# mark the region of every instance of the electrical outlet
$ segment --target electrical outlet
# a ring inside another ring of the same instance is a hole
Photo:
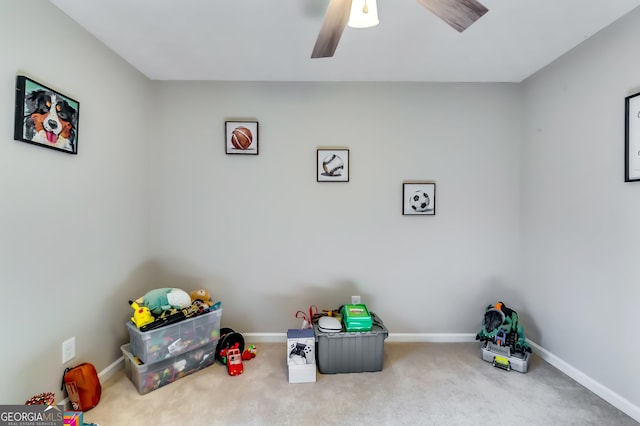
[[[360,304],[361,302],[361,298],[358,294],[358,296],[351,296],[351,303],[354,304]]]
[[[62,343],[62,364],[65,364],[74,358],[75,358],[75,337],[72,337]]]

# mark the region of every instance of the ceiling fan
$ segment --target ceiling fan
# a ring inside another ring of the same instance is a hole
[[[349,20],[353,0],[330,0],[321,28],[312,53],[311,58],[333,57],[343,31]],[[416,0],[423,6],[439,17],[456,30],[462,32],[489,10],[476,0]],[[363,13],[368,13],[368,5],[364,0]]]

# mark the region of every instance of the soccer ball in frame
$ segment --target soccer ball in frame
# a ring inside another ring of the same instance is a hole
[[[436,207],[435,186],[435,182],[429,181],[424,182],[403,182],[403,215],[435,215]]]

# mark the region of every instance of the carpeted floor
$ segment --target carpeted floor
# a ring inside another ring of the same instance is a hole
[[[257,343],[258,357],[244,363],[244,373],[238,376],[229,376],[224,365],[218,363],[142,396],[122,370],[104,384],[102,398],[97,407],[85,413],[85,422],[96,422],[101,426],[126,425],[409,425],[638,425],[635,421],[533,354],[528,373],[499,370],[481,359],[479,343],[384,343],[384,368],[380,372],[326,375],[317,373],[317,383],[288,384],[285,343]]]

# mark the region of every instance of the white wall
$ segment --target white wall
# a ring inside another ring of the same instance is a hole
[[[153,144],[151,244],[159,283],[190,289],[203,286],[224,303],[223,324],[239,331],[282,333],[299,325],[293,314],[315,302],[320,309],[338,307],[356,293],[381,316],[390,330],[397,333],[469,333],[478,331],[485,305],[507,297],[517,308],[524,297],[513,287],[519,276],[519,196],[520,92],[515,84],[270,83],[154,82],[156,111],[153,126],[157,131]],[[437,186],[437,216],[401,216],[402,181],[412,179],[435,179]],[[224,120],[240,118],[259,120],[259,156],[225,155]],[[350,148],[351,172],[349,183],[317,183],[315,174],[316,148],[329,146]]]
[[[131,310],[126,303],[132,289],[144,284],[144,262],[148,250],[146,236],[147,178],[145,125],[150,82],[46,1],[3,0],[0,5],[0,144],[0,281],[2,300],[2,349],[0,353],[0,403],[22,403],[32,395],[47,391],[59,391],[62,374],[61,341],[76,336],[77,356],[68,366],[90,360],[100,371],[120,356],[119,346],[128,336],[123,326]],[[12,140],[16,76],[23,73],[80,101],[79,146],[76,156]]]
[[[524,308],[528,315],[529,336],[545,348],[636,406],[640,406],[640,365],[637,360],[640,347],[637,329],[640,322],[638,268],[640,232],[640,183],[624,183],[624,97],[640,90],[640,58],[637,54],[637,42],[640,38],[640,8],[628,15],[524,82],[524,144],[522,152],[522,179],[523,291],[527,296]]]

